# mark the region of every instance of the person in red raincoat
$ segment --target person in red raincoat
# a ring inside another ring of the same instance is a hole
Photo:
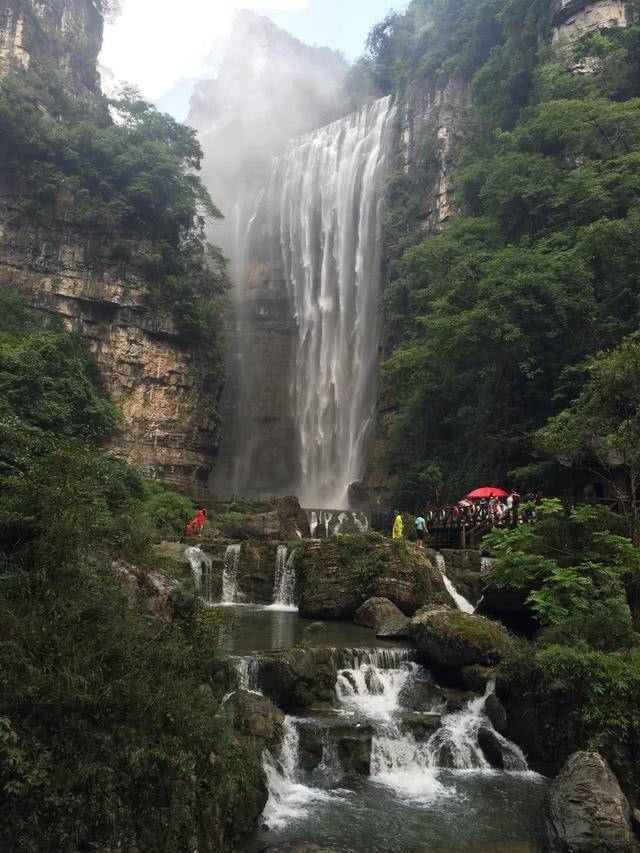
[[[208,517],[208,512],[206,508],[203,508],[198,511],[195,518],[190,521],[187,527],[187,535],[191,535],[202,532]]]

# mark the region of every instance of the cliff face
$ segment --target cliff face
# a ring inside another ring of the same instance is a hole
[[[10,175],[0,170],[0,287],[22,289],[30,293],[33,304],[47,316],[60,318],[66,327],[84,335],[104,377],[107,388],[122,413],[122,431],[112,442],[113,451],[152,477],[162,477],[183,486],[207,481],[219,442],[218,415],[208,415],[219,399],[222,387],[207,385],[206,354],[182,342],[170,322],[156,320],[145,305],[145,284],[109,259],[108,247],[99,245],[96,238],[55,221],[36,227],[20,209],[21,188]],[[102,19],[92,0],[0,1],[0,77],[53,65],[64,72],[66,84],[78,99],[89,99],[103,110],[96,66],[102,36]]]
[[[51,63],[66,74],[69,83],[78,94],[99,94],[99,77],[97,71],[97,58],[102,45],[103,19],[92,0],[0,0],[0,78],[17,70],[28,70],[32,63]]]

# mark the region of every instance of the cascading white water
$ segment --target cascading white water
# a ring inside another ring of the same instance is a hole
[[[213,597],[212,559],[210,555],[203,551],[200,546],[192,546],[185,549],[185,557],[189,564],[198,590],[205,601],[212,603]]]
[[[348,485],[362,476],[367,439],[372,425],[376,398],[376,377],[380,326],[381,238],[385,167],[393,137],[392,130],[395,111],[391,98],[384,98],[345,118],[292,143],[276,165],[269,193],[279,208],[282,257],[298,332],[291,387],[293,412],[299,445],[299,492],[303,505],[346,507]]]
[[[251,693],[261,694],[259,678],[259,662],[255,657],[249,656],[237,657],[233,659],[238,673],[240,688]]]
[[[295,550],[288,557],[288,550],[287,546],[281,545],[277,547],[273,602],[272,607],[279,609],[296,610],[295,598],[296,594]]]
[[[241,548],[241,544],[234,544],[227,547],[224,559],[223,579],[222,590],[222,604],[232,604],[237,601],[238,593],[238,572]]]
[[[263,755],[263,766],[267,781],[268,800],[263,813],[263,818],[269,829],[278,829],[287,825],[290,821],[303,817],[314,802],[333,799],[329,792],[302,784],[299,779],[299,732],[294,718],[286,717],[283,726],[283,739],[278,760],[267,750]]]
[[[436,563],[447,589],[457,606],[459,610],[471,614],[475,612],[476,607],[458,592],[453,583],[448,576],[446,570],[446,564],[444,556],[440,552],[436,552]]]

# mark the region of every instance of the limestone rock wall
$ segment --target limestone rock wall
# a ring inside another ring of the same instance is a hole
[[[215,411],[222,388],[207,376],[205,353],[181,341],[171,323],[154,318],[144,303],[144,285],[153,287],[153,282],[142,282],[110,259],[109,247],[87,234],[74,231],[61,222],[50,222],[46,228],[34,226],[20,209],[22,188],[13,175],[4,173],[0,163],[0,286],[29,292],[33,303],[46,317],[61,319],[65,326],[86,338],[101,370],[107,388],[122,414],[122,429],[112,442],[112,450],[151,477],[162,477],[183,486],[207,483],[219,442],[219,419]],[[51,67],[62,72],[69,92],[100,110],[107,109],[101,95],[96,61],[102,43],[103,21],[94,0],[0,0],[0,81],[8,75],[36,69],[46,74]]]
[[[623,0],[555,0],[554,7],[554,17],[552,39],[554,43],[570,40],[593,30],[615,26],[626,26],[628,22],[627,3]]]
[[[122,429],[112,442],[112,450],[151,477],[161,476],[181,485],[206,482],[219,441],[219,421],[206,414],[208,402],[217,400],[222,388],[207,386],[204,354],[181,345],[175,331],[169,323],[153,320],[145,305],[141,282],[128,279],[120,269],[95,256],[95,247],[72,232],[52,228],[48,231],[35,230],[13,217],[10,202],[0,183],[0,286],[31,292],[33,304],[47,316],[61,319],[65,326],[86,338],[100,368],[107,388],[122,413]]]
[[[436,228],[456,213],[452,190],[452,178],[459,149],[464,137],[464,129],[469,109],[468,86],[464,80],[454,77],[443,86],[435,83],[425,86],[414,84],[409,88],[401,110],[402,125],[401,132],[401,155],[405,171],[410,175],[416,172],[420,148],[428,137],[432,138],[438,165],[437,175],[427,201],[428,213],[424,224],[426,228]]]
[[[78,93],[99,93],[99,76],[97,70],[97,58],[102,44],[103,20],[93,0],[0,0],[0,79],[18,69],[28,70],[32,65],[50,62],[66,73],[70,83]]]

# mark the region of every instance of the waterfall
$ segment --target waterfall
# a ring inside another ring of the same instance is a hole
[[[476,608],[463,596],[458,592],[453,583],[448,576],[446,572],[446,564],[444,556],[438,551],[435,558],[437,566],[441,574],[446,587],[459,610],[470,614],[474,613]]]
[[[363,476],[367,442],[373,426],[377,393],[376,380],[381,327],[380,305],[385,181],[394,139],[395,108],[390,96],[369,104],[353,114],[290,142],[283,154],[276,159],[268,185],[255,200],[253,212],[245,206],[240,210],[234,271],[237,285],[238,350],[233,360],[237,389],[232,412],[233,424],[228,452],[236,463],[228,481],[221,484],[239,494],[265,493],[268,488],[297,494],[305,506],[347,508],[349,485]],[[290,357],[287,373],[274,378],[272,365],[259,360],[262,350],[250,350],[253,331],[261,319],[292,330],[292,352],[286,355],[278,336],[278,357]],[[280,423],[272,432],[261,429],[253,418],[258,398],[260,410]],[[288,412],[279,410],[283,382]]]
[[[387,720],[399,708],[401,695],[411,677],[421,668],[417,664],[404,662],[400,668],[382,669],[371,663],[362,663],[354,668],[341,670],[338,674],[336,686],[336,694],[341,705],[344,709],[371,719]]]
[[[279,190],[280,234],[286,280],[290,289],[298,336],[291,390],[294,416],[299,442],[300,493],[303,505],[347,507],[347,491],[350,483],[362,477],[366,442],[372,425],[376,396],[376,376],[380,330],[381,238],[385,166],[392,139],[394,111],[391,98],[384,98],[293,143],[276,168],[275,177]]]
[[[281,829],[291,821],[303,817],[314,802],[333,799],[332,794],[317,788],[305,785],[300,782],[299,753],[299,735],[296,719],[286,716],[283,728],[283,739],[277,760],[268,750],[263,755],[263,767],[267,781],[268,800],[263,813],[263,818],[269,829]]]
[[[259,687],[259,671],[260,667],[258,658],[250,656],[239,657],[233,658],[238,674],[240,689],[254,693],[261,694]]]
[[[295,550],[287,558],[288,552],[287,546],[281,545],[277,547],[273,602],[272,608],[276,609],[297,610],[295,602],[296,586],[295,563]]]
[[[234,544],[227,547],[224,559],[222,594],[222,604],[232,604],[236,602],[238,595],[238,582],[237,578],[241,548],[241,544]]]
[[[185,549],[185,557],[190,566],[198,591],[205,601],[212,603],[213,597],[212,558],[198,546],[192,546]]]

